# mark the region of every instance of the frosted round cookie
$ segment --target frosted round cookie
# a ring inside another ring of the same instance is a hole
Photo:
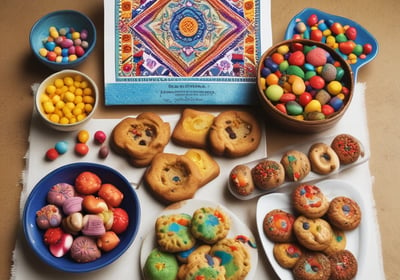
[[[229,217],[222,209],[210,207],[203,207],[198,209],[193,213],[192,217],[191,228],[191,232],[194,237],[208,244],[213,244],[222,239],[226,237],[229,232],[231,225],[231,221]]]

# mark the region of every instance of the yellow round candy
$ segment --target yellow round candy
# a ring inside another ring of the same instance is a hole
[[[48,85],[45,90],[47,94],[48,94],[52,95],[56,93],[56,87],[53,85]]]
[[[321,112],[322,107],[320,102],[318,100],[314,99],[313,99],[305,106],[304,111],[305,113],[314,112]]]
[[[283,55],[287,54],[289,51],[289,46],[287,45],[280,45],[282,46],[278,47],[277,52]]]
[[[56,88],[62,88],[64,86],[64,82],[63,79],[58,78],[58,80],[57,78],[54,82],[55,87],[56,85]]]
[[[72,92],[68,91],[64,94],[64,101],[67,102],[73,102],[75,98],[75,96]]]
[[[80,38],[80,32],[74,31],[76,32],[74,32],[71,34],[72,40],[75,40]]]
[[[338,81],[333,81],[329,82],[327,86],[327,90],[330,94],[335,95],[339,94],[342,90],[342,84]]]
[[[74,79],[72,77],[68,76],[67,76],[62,80],[64,80],[64,84],[67,86],[70,86],[74,84]]]
[[[77,137],[79,142],[82,143],[86,143],[89,139],[90,135],[89,137],[89,132],[86,130],[82,130],[78,132],[78,136]]]
[[[45,57],[47,56],[48,52],[48,50],[44,48],[41,48],[39,51],[40,56]]]

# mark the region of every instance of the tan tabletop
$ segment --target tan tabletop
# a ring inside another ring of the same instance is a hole
[[[374,177],[374,194],[382,242],[385,273],[387,279],[400,279],[398,247],[400,243],[397,235],[400,231],[400,225],[397,218],[397,212],[400,208],[398,201],[400,190],[397,185],[396,172],[400,166],[398,144],[400,136],[400,128],[395,118],[400,100],[400,80],[397,76],[398,50],[400,43],[400,24],[398,18],[400,2],[396,0],[372,1],[374,0],[332,1],[305,0],[301,1],[284,0],[272,1],[271,8],[272,13],[273,43],[283,40],[286,25],[293,16],[306,7],[313,7],[326,12],[350,18],[360,24],[373,34],[378,41],[380,49],[376,59],[359,70],[358,81],[367,83],[366,100],[371,150],[370,167],[371,173]],[[1,172],[0,199],[1,210],[0,221],[1,229],[0,279],[9,279],[10,269],[15,239],[19,225],[19,200],[21,188],[20,179],[25,166],[24,157],[28,147],[28,139],[33,100],[30,88],[31,84],[40,81],[53,72],[36,62],[29,48],[29,32],[32,25],[40,16],[52,11],[62,9],[75,9],[86,13],[94,22],[98,30],[98,43],[92,56],[77,69],[90,75],[98,83],[101,93],[103,88],[103,1],[97,0],[79,1],[75,0],[63,1],[58,0],[24,1],[4,0],[0,9],[1,42],[0,47],[0,110],[3,122],[1,126],[0,147]],[[146,110],[130,106],[118,107],[106,107],[101,105],[95,117],[118,117]],[[274,140],[290,136],[286,133],[278,131],[270,131],[269,134]],[[275,147],[269,143],[269,152]]]

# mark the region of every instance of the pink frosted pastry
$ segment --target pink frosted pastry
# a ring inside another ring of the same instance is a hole
[[[73,242],[70,251],[71,258],[77,262],[80,263],[85,263],[93,261],[101,257],[101,252],[97,246],[96,243],[95,239],[88,237],[84,236],[80,236],[73,240]]]
[[[62,206],[65,201],[69,198],[74,196],[75,194],[75,190],[73,186],[67,183],[59,183],[53,186],[52,186],[47,195],[47,199],[48,203],[53,204],[58,206]]]
[[[60,225],[62,219],[62,215],[58,207],[52,204],[48,204],[36,212],[36,222],[39,228],[42,229],[47,229],[51,227],[56,227]]]
[[[78,212],[82,210],[82,204],[83,198],[81,197],[75,196],[77,197],[71,197],[66,200],[65,201],[62,207],[65,215],[69,215],[73,213]]]

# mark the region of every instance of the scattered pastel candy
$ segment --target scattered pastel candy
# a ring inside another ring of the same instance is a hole
[[[78,155],[82,156],[86,155],[89,151],[89,146],[84,143],[76,143],[75,146],[75,151]]]
[[[372,52],[372,45],[367,43],[363,45],[357,43],[357,38],[358,32],[356,27],[348,25],[343,25],[339,22],[335,22],[331,19],[318,18],[317,14],[311,14],[304,23],[301,19],[296,19],[296,25],[295,23],[293,38],[298,38],[309,39],[327,44],[329,46],[347,58],[347,63],[352,64],[357,63],[357,58],[364,59]]]
[[[80,32],[74,31],[73,28],[62,28],[58,29],[52,25],[49,29],[49,36],[43,42],[43,48],[39,49],[39,54],[44,57],[51,61],[59,63],[66,63],[74,61],[85,54],[86,50],[89,46],[87,39],[88,35],[88,31],[84,29]],[[59,48],[57,52],[54,49]]]
[[[94,137],[95,142],[100,144],[104,143],[107,137],[105,133],[106,132],[104,132],[100,130],[95,132]]]

